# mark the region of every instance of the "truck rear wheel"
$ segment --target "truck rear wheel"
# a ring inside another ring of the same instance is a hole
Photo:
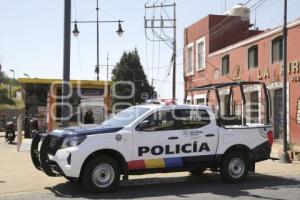
[[[93,158],[92,158],[86,165],[83,170],[82,177],[82,182],[86,190],[93,192],[106,192],[115,189],[118,184],[120,180],[120,167],[119,167],[117,162],[112,158],[107,156],[97,156]]]
[[[235,151],[233,151],[226,155],[225,156],[221,164],[220,171],[220,173],[224,181],[231,183],[236,183],[242,181],[246,176],[248,172],[249,168],[249,162],[247,158],[243,153]]]

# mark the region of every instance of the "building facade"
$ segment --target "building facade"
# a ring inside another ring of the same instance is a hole
[[[62,80],[58,79],[48,79],[26,78],[19,78],[18,81],[22,86],[24,95],[25,107],[26,116],[36,116],[39,120],[41,126],[41,130],[47,131],[51,131],[61,126],[62,96]],[[68,112],[70,112],[70,116],[68,117],[69,125],[76,125],[83,123],[83,119],[88,110],[92,110],[95,123],[102,123],[108,110],[111,109],[112,100],[111,93],[111,82],[90,80],[70,80],[70,92],[66,97],[68,100]],[[29,134],[29,122],[25,120],[25,134]]]
[[[184,71],[185,93],[185,99],[187,103],[196,104],[202,104],[206,103],[207,94],[202,92],[190,92],[191,88],[208,84],[238,81],[259,81],[265,83],[270,92],[271,100],[271,119],[276,139],[281,140],[283,133],[282,129],[283,117],[283,100],[282,67],[283,63],[282,27],[262,31],[255,28],[251,28],[249,17],[242,15],[210,15],[195,23],[185,29],[184,36]],[[291,143],[300,144],[300,18],[298,20],[288,23],[288,40],[287,44],[288,52],[288,86],[287,91],[288,113],[288,139]],[[264,100],[258,100],[261,95],[261,89],[253,87],[246,92],[246,97],[251,100],[259,101],[262,105]],[[250,110],[252,119],[257,118],[257,122],[261,121],[264,110],[258,106],[258,111],[254,112]],[[221,96],[221,102],[227,99]]]

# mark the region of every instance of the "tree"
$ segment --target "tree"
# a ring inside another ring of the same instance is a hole
[[[0,84],[5,83],[8,81],[8,78],[4,72],[0,70]]]
[[[128,52],[124,52],[119,62],[113,70],[112,74],[113,74],[112,78],[113,84],[115,84],[115,95],[113,95],[113,104],[117,103],[124,104],[128,103],[134,105],[144,103],[146,99],[152,98],[155,94],[154,87],[150,86],[141,64],[137,49]],[[128,84],[123,83],[118,84],[119,81],[127,81],[131,82],[134,86],[134,97],[125,99],[116,98],[116,95],[121,96],[129,96],[132,92],[132,87]],[[127,106],[123,106],[124,109]],[[121,106],[117,108],[121,108]]]
[[[3,104],[14,105],[15,103],[12,99],[8,98],[8,94],[7,89],[4,89],[6,88],[0,86],[0,105]]]

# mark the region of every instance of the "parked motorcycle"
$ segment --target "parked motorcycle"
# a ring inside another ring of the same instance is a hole
[[[16,133],[16,124],[15,126],[14,122],[11,121],[6,123],[5,132],[5,137],[6,141],[10,143],[11,145],[12,143],[15,139],[16,135],[15,131]]]
[[[34,118],[31,118],[29,122],[30,122],[30,130],[31,136],[33,139],[36,135],[40,134],[39,127],[39,122],[37,118],[36,117],[32,117]]]

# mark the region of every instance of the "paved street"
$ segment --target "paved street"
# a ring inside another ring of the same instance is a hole
[[[257,165],[257,174],[251,174],[242,184],[227,184],[221,181],[219,174],[207,172],[202,176],[196,177],[192,177],[185,173],[160,174],[137,176],[129,176],[130,180],[126,182],[122,182],[120,187],[116,191],[106,194],[89,194],[82,190],[80,185],[67,182],[64,178],[51,178],[36,170],[31,164],[28,151],[16,152],[16,145],[12,145],[4,144],[4,138],[0,138],[0,199],[97,199],[179,199],[183,198],[198,199],[227,199],[231,198],[248,199],[269,199],[273,200],[286,199],[298,199],[300,195],[300,163],[287,164],[281,164],[277,162],[269,161],[262,162]]]

